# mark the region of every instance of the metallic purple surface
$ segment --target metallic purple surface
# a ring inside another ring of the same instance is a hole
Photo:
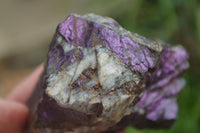
[[[178,108],[176,98],[185,85],[185,81],[182,77],[185,71],[189,66],[188,61],[189,55],[182,46],[174,47],[157,42],[125,30],[113,19],[91,14],[80,16],[76,14],[72,14],[63,22],[59,25],[54,36],[48,52],[45,70],[34,92],[29,101],[29,107],[31,111],[26,133],[41,133],[46,132],[57,133],[69,131],[79,131],[87,133],[92,132],[115,131],[119,131],[123,129],[127,126],[132,125],[138,128],[162,128],[170,127],[177,116]],[[115,84],[107,88],[106,80]],[[126,101],[123,103],[119,101]]]
[[[57,69],[61,67],[64,63],[67,64],[71,64],[75,62],[77,60],[81,60],[83,58],[83,54],[80,50],[76,49],[71,50],[66,53],[64,53],[64,50],[60,47],[62,46],[59,46],[55,47],[52,51],[51,56],[48,61],[48,64],[54,63],[55,65],[56,63],[55,68],[56,69]]]
[[[140,100],[135,106],[135,108],[131,114],[125,117],[115,126],[110,129],[112,131],[120,130],[127,126],[127,125],[131,125],[137,128],[143,129],[144,128],[167,128],[171,127],[174,121],[176,120],[178,111],[177,97],[178,95],[184,87],[186,83],[182,76],[183,74],[189,66],[188,61],[189,56],[185,50],[181,47],[174,47],[164,46],[163,50],[160,56],[160,62],[157,68],[148,79],[146,86],[146,90],[145,90],[144,94]]]
[[[177,95],[179,94],[185,85],[185,80],[181,77],[184,72],[188,67],[188,62],[187,64],[188,56],[188,55],[184,49],[180,47],[177,47],[173,49],[168,47],[164,47],[163,51],[161,54],[160,64],[156,71],[154,72],[150,78],[143,96],[140,101],[136,104],[136,108],[142,108],[147,119],[154,121],[159,120],[161,120],[176,119],[178,108],[178,106],[176,100]]]
[[[150,50],[147,48],[137,43],[130,39],[127,35],[123,35],[115,31],[114,28],[118,28],[116,24],[108,23],[105,24],[110,26],[109,28],[101,24],[98,24],[92,21],[88,21],[79,17],[74,17],[76,16],[70,15],[65,21],[60,24],[59,29],[60,32],[64,37],[68,43],[74,45],[74,46],[89,47],[102,44],[106,46],[108,48],[114,53],[126,64],[134,71],[138,71],[143,73],[147,72],[149,68],[154,68],[156,64],[156,58],[157,60],[155,53]]]

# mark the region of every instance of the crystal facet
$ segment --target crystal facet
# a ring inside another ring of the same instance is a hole
[[[32,96],[29,101],[29,105],[31,112],[30,118],[25,132],[34,133],[58,133],[67,131],[88,132],[100,132],[121,130],[128,125],[133,125],[137,127],[155,127],[158,121],[168,121],[175,120],[178,108],[176,101],[176,96],[185,85],[185,81],[181,77],[183,73],[188,67],[188,55],[184,49],[180,46],[174,47],[157,42],[125,30],[113,19],[92,14],[81,16],[72,13],[67,19],[58,26],[49,49],[47,61],[45,66],[45,70]],[[141,123],[145,121],[146,124]]]

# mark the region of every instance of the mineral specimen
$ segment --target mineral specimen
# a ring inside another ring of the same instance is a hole
[[[181,46],[175,47],[170,48],[169,46],[164,46],[160,56],[160,61],[158,66],[147,81],[145,89],[144,94],[140,100],[135,106],[131,114],[126,116],[115,126],[108,130],[113,131],[121,130],[127,126],[127,125],[131,125],[138,128],[166,128],[170,127],[173,123],[177,116],[178,106],[176,100],[177,95],[179,94],[185,85],[185,81],[182,77],[182,75],[189,66],[188,61],[187,63],[188,58],[188,54],[186,52]]]
[[[188,55],[182,47],[173,47],[148,39],[137,34],[134,34],[124,29],[113,19],[92,14],[82,16],[75,14],[71,14],[66,20],[59,25],[54,36],[48,52],[48,56],[43,75],[28,103],[31,113],[25,132],[28,133],[59,133],[69,131],[74,131],[86,133],[95,132],[118,131],[129,125],[133,125],[140,128],[160,126],[167,125],[161,123],[172,123],[171,120],[176,120],[177,109],[176,96],[184,86],[185,82],[181,77],[183,73],[188,67]]]

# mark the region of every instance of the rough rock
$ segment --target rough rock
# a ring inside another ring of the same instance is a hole
[[[83,15],[71,14],[65,21],[58,25],[56,32],[54,36],[48,52],[45,70],[35,90],[28,103],[31,111],[30,117],[25,131],[29,133],[55,133],[69,131],[74,131],[87,133],[92,132],[100,132],[121,130],[128,125],[133,125],[137,127],[137,117],[142,121],[148,120],[155,122],[162,120],[175,120],[178,107],[177,108],[176,97],[183,87],[185,83],[181,77],[183,73],[188,67],[188,55],[182,47],[171,47],[125,30],[113,19],[92,14]],[[144,126],[141,123],[138,127],[151,127],[147,124]]]

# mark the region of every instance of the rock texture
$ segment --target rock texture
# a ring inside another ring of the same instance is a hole
[[[163,46],[162,52],[160,56],[160,61],[158,66],[147,81],[145,89],[144,94],[140,100],[135,106],[131,114],[126,116],[115,126],[109,129],[113,131],[121,130],[127,126],[127,125],[131,125],[137,128],[169,128],[173,123],[176,120],[178,108],[177,101],[177,96],[185,86],[185,80],[181,77],[185,71],[189,66],[188,61],[188,55],[184,49],[180,46],[175,47]]]
[[[100,132],[121,130],[128,125],[134,125],[137,127],[149,127],[148,122],[152,122],[174,120],[176,117],[178,106],[177,108],[176,97],[183,87],[185,83],[181,77],[183,73],[188,67],[188,55],[182,47],[171,47],[130,32],[125,30],[113,19],[92,14],[81,16],[72,13],[67,19],[58,26],[49,49],[45,70],[42,77],[29,101],[29,105],[31,112],[29,121],[25,131],[29,133],[58,133],[67,131],[88,132]],[[146,121],[145,126],[142,121]],[[141,120],[141,124],[137,125]]]

